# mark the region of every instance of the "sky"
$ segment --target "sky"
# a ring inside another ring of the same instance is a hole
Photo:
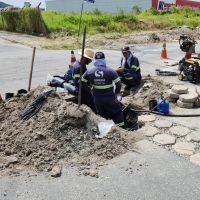
[[[32,6],[36,6],[41,2],[42,3],[40,7],[43,8],[45,8],[45,0],[0,0],[1,1],[5,3],[13,5],[19,7],[23,7],[25,1],[26,2],[30,2]]]

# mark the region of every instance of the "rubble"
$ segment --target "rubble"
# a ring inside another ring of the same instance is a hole
[[[98,163],[103,163],[107,160],[133,149],[135,138],[134,132],[129,132],[116,126],[115,125],[104,139],[96,139],[95,136],[98,132],[98,123],[102,121],[103,119],[92,112],[91,109],[83,105],[78,109],[77,105],[71,102],[67,102],[59,95],[54,92],[47,98],[43,106],[38,113],[28,120],[21,120],[19,116],[21,112],[30,106],[38,95],[45,91],[45,87],[39,87],[22,97],[16,97],[5,103],[5,104],[0,111],[0,157],[4,157],[8,156],[13,158],[11,163],[15,166],[21,166],[39,171],[54,171],[53,166],[57,166],[59,163],[79,166],[92,165],[94,161],[98,167]],[[0,166],[1,164],[0,173],[8,167],[9,167],[6,161],[0,158]]]

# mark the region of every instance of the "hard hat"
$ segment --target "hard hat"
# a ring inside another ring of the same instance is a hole
[[[96,52],[95,55],[95,60],[98,59],[105,59],[105,56],[103,52]]]
[[[130,51],[130,47],[129,46],[125,46],[121,48],[122,53],[123,52],[127,52]]]

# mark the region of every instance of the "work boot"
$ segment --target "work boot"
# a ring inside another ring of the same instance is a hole
[[[124,97],[130,95],[130,90],[125,90],[123,91],[121,96]]]

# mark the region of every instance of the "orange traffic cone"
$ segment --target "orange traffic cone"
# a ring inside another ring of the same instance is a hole
[[[163,48],[161,52],[161,58],[163,59],[167,59],[167,54],[166,45],[166,41],[164,39]]]

